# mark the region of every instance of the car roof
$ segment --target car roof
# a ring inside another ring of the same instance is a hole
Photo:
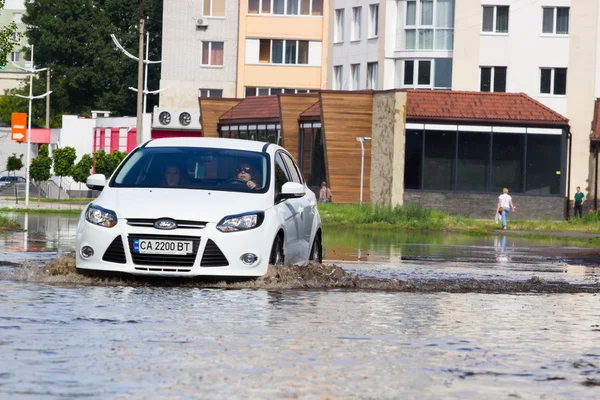
[[[273,147],[273,150],[280,148],[280,146],[258,141],[239,139],[217,138],[196,137],[192,138],[186,137],[181,137],[177,138],[165,138],[155,139],[148,142],[144,147],[198,147],[221,148],[225,148],[261,152],[265,147],[268,144],[269,148]]]

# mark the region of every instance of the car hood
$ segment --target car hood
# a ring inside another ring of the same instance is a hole
[[[264,211],[269,205],[270,194],[255,194],[220,191],[173,189],[150,189],[112,188],[104,191],[94,203],[102,207],[115,211],[119,219],[123,218],[128,219],[136,218],[143,219],[168,218],[218,223],[223,217],[253,211]]]

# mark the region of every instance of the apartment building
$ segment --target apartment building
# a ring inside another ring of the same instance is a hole
[[[0,68],[0,95],[3,95],[4,90],[18,87],[27,76],[23,71],[13,65],[11,61],[22,67],[30,67],[30,62],[26,61],[22,49],[27,43],[25,36],[24,38],[25,28],[25,24],[22,23],[22,17],[25,12],[25,7],[24,0],[6,0],[4,9],[0,10],[0,26],[5,26],[12,22],[17,25],[18,33],[14,40],[18,40],[18,43],[10,54],[5,66]]]
[[[242,97],[283,93],[304,93],[320,89],[325,89],[327,73],[327,46],[328,38],[327,25],[329,16],[328,9],[328,0],[241,0],[239,10],[239,47],[237,65],[237,97]]]
[[[237,93],[238,41],[238,21],[240,2],[221,0],[185,1],[179,0],[165,0],[163,10],[161,88],[169,88],[160,94],[160,108],[198,108],[198,97],[235,97]]]

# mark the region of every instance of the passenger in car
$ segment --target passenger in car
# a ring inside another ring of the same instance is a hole
[[[179,167],[174,165],[168,165],[165,170],[163,180],[163,186],[174,187],[179,186],[181,181],[181,175]]]
[[[246,181],[246,185],[251,189],[255,189],[260,190],[260,188],[255,181],[259,180],[258,171],[256,171],[247,163],[240,163],[236,169],[237,179],[241,180]]]

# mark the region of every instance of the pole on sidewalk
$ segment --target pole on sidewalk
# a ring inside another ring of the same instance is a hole
[[[50,128],[50,96],[49,94],[46,98],[46,128]],[[46,91],[49,92],[50,90],[50,80],[51,70],[49,67],[47,70],[47,74]]]
[[[143,118],[143,92],[144,62],[144,23],[143,0],[140,0],[139,25],[139,42],[138,73],[137,98],[137,113],[136,136],[136,144],[139,145],[142,143]]]
[[[26,172],[26,183],[25,204],[25,208],[28,208],[29,204],[30,180],[30,174],[31,152],[31,122],[32,118],[31,114],[32,110],[32,102],[33,94],[32,87],[33,73],[29,75],[29,90],[28,113],[28,118],[27,141]],[[31,68],[34,69],[34,45],[31,45]]]

